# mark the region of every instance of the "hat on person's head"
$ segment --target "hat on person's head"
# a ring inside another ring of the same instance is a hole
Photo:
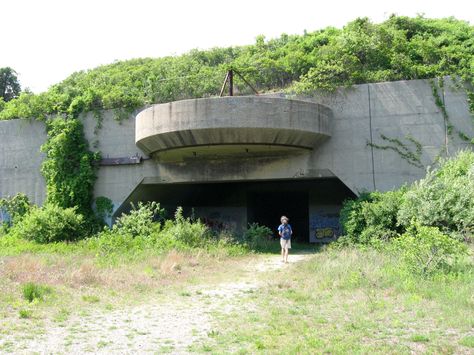
[[[280,219],[280,220],[282,223],[285,219],[288,223],[289,219],[289,218],[285,216],[282,216]]]

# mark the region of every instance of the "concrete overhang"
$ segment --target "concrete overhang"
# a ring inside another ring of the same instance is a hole
[[[237,97],[210,98],[186,100],[154,105],[140,112],[136,118],[135,142],[138,147],[149,155],[160,152],[192,147],[232,145],[241,146],[253,145],[290,147],[306,149],[313,149],[321,142],[330,136],[330,122],[331,112],[329,108],[313,102],[260,96],[243,96]]]

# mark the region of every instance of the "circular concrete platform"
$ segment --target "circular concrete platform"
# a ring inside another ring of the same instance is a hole
[[[136,128],[135,137],[136,145],[146,153],[151,155],[156,152],[191,147],[222,145],[248,145],[283,146],[308,149],[314,148],[322,141],[330,136],[330,109],[320,104],[305,101],[259,96],[228,97],[184,100],[163,104],[157,104],[140,112],[136,118]]]

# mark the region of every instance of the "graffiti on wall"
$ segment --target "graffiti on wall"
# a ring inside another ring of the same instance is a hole
[[[339,223],[339,214],[328,214],[316,213],[310,215],[310,221],[311,239],[315,240],[329,238],[333,238],[341,234],[341,227]]]
[[[201,219],[206,226],[212,230],[216,232],[225,231],[235,231],[237,228],[236,216],[225,214],[220,213],[222,212],[216,211],[212,211],[206,216],[202,216]]]

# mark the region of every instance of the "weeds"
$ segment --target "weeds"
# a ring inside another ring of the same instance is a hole
[[[30,282],[28,283],[23,285],[22,290],[23,296],[27,301],[32,302],[36,300],[43,300],[43,299],[46,294],[50,294],[52,292],[52,288],[48,286],[40,285]]]
[[[27,309],[20,309],[19,312],[19,317],[22,319],[28,319],[32,318],[33,312],[31,310]]]
[[[94,295],[83,295],[82,298],[83,301],[90,303],[96,303],[100,302],[100,298]]]

